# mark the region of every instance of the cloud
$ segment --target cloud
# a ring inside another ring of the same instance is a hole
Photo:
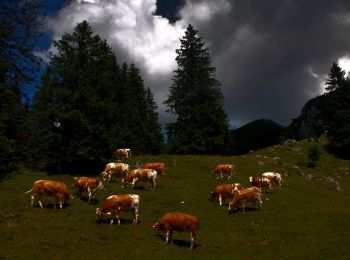
[[[73,1],[62,9],[55,17],[51,19],[49,25],[55,38],[61,37],[64,32],[71,32],[77,23],[86,20],[91,24],[94,32],[105,38],[115,51],[119,62],[135,63],[141,70],[146,85],[150,87],[156,99],[159,108],[160,122],[167,122],[174,118],[165,112],[163,102],[166,98],[171,82],[173,70],[176,69],[175,50],[181,45],[179,40],[183,35],[187,24],[192,23],[207,44],[225,99],[225,107],[232,125],[240,125],[259,118],[268,118],[287,126],[292,120],[298,116],[303,106],[309,99],[321,94],[323,90],[322,81],[333,63],[343,57],[350,57],[350,2],[343,0],[328,1],[278,0],[186,0],[178,12],[179,21],[171,23],[165,18],[156,14],[156,0],[81,0]]]

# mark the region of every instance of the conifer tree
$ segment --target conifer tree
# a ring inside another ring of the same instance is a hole
[[[59,169],[64,164],[82,161],[100,161],[110,156],[114,144],[112,134],[120,112],[117,102],[118,92],[118,81],[119,69],[116,58],[108,44],[97,35],[94,35],[88,23],[84,21],[76,26],[72,34],[66,34],[54,44],[58,52],[52,55],[49,67],[43,77],[43,85],[37,93],[33,107],[33,118],[35,122],[36,132],[46,139],[46,143],[37,154],[45,154],[48,165],[56,164]],[[40,136],[34,137],[33,141],[37,140]]]
[[[168,112],[175,114],[177,118],[176,122],[167,125],[167,133],[171,152],[180,153],[219,153],[226,152],[227,148],[228,132],[229,128],[226,114],[223,108],[223,97],[220,88],[220,84],[215,78],[215,68],[211,65],[211,61],[208,49],[205,46],[205,42],[197,34],[198,32],[194,29],[192,25],[188,25],[185,35],[180,41],[182,45],[176,51],[177,70],[174,71],[173,82],[167,99],[164,103],[169,107]]]
[[[38,32],[42,24],[39,13],[42,3],[40,0],[12,0],[10,1],[0,1],[0,171],[14,170],[26,159],[27,143],[27,132],[25,128],[25,124],[28,113],[28,102],[25,95],[22,90],[23,84],[30,83],[33,79],[32,74],[38,67],[39,58],[32,53],[38,37]]]
[[[345,73],[336,62],[333,62],[332,66],[328,75],[328,77],[325,84],[326,86],[326,90],[330,92],[335,90],[342,86],[344,84],[345,80]]]

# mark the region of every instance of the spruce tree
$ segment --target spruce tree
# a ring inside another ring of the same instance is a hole
[[[330,92],[335,90],[342,86],[344,84],[345,78],[345,73],[336,62],[333,62],[332,66],[329,73],[328,72],[328,77],[325,84],[326,86],[326,90]]]
[[[97,35],[94,35],[88,23],[84,21],[76,26],[72,34],[66,34],[53,43],[57,49],[57,53],[52,55],[49,67],[43,77],[42,87],[37,91],[33,107],[33,117],[36,133],[41,135],[46,140],[45,145],[38,146],[43,149],[36,154],[41,155],[45,154],[48,165],[60,168],[65,164],[79,164],[79,162],[101,162],[110,156],[114,147],[113,129],[119,117],[120,110],[117,103],[118,91],[118,80],[119,69],[116,58],[108,44]],[[41,136],[33,136],[34,144]]]
[[[33,72],[38,69],[39,62],[39,58],[32,53],[39,35],[38,32],[42,24],[39,13],[43,3],[39,0],[33,0],[29,1],[23,0],[12,0],[10,1],[0,1],[0,172],[5,171],[14,170],[26,159],[27,151],[29,150],[27,136],[29,132],[25,129],[28,112],[28,101],[22,89],[23,84],[31,83],[33,79]]]
[[[180,49],[176,50],[177,55],[176,60],[178,69],[174,71],[173,82],[167,99],[165,103],[168,107],[168,112],[175,114],[177,118],[176,122],[167,125],[167,133],[171,152],[180,153],[198,153],[202,154],[207,153],[222,153],[227,151],[227,144],[229,127],[226,113],[223,108],[223,97],[220,89],[220,85],[215,76],[215,68],[211,65],[211,61],[208,49],[206,48],[203,39],[198,36],[198,32],[194,29],[192,25],[188,25],[184,37],[180,40],[181,44]]]

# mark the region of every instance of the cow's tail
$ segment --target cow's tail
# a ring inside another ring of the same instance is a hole
[[[30,190],[25,192],[25,194],[32,192],[33,188],[31,189]]]

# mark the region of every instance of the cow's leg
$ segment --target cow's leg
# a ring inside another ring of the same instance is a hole
[[[111,210],[111,219],[110,224],[111,226],[114,222],[115,216],[116,215],[115,210]]]
[[[90,205],[92,195],[92,191],[91,191],[90,187],[87,188],[88,198],[88,202]]]
[[[43,207],[42,203],[39,199],[38,202],[41,208],[43,208]]]
[[[245,202],[243,200],[242,205],[242,210],[244,214],[245,212]]]
[[[31,206],[34,206],[34,204],[36,197],[33,195],[31,195]]]
[[[134,178],[132,182],[131,189],[133,189],[135,184],[136,183],[138,179],[136,178]]]
[[[156,180],[154,179],[152,179],[153,191],[154,193],[156,185]]]
[[[116,215],[118,224],[119,226],[121,222],[120,221],[120,211],[118,208],[116,211]]]
[[[167,229],[166,232],[166,239],[165,243],[168,244],[169,240],[170,233],[170,229]]]
[[[134,209],[134,224],[137,224],[138,223],[139,213],[139,208],[137,205]]]
[[[219,194],[219,203],[221,207],[222,204],[222,194]]]
[[[173,244],[173,239],[172,238],[173,234],[173,230],[169,230],[169,236],[170,244]]]
[[[194,232],[190,232],[190,236],[191,242],[190,249],[193,249],[195,242],[195,236],[196,236]]]

